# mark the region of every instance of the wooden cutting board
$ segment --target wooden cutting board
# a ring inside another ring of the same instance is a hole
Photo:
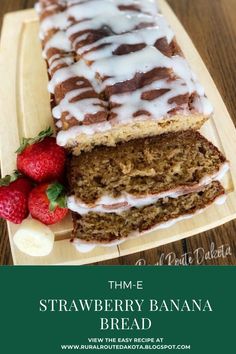
[[[197,75],[215,109],[214,118],[203,127],[202,133],[216,145],[218,146],[231,162],[231,170],[224,179],[223,183],[228,195],[227,202],[221,206],[213,205],[202,214],[198,215],[191,219],[180,222],[170,228],[151,232],[134,240],[128,240],[119,246],[109,247],[97,247],[90,253],[79,253],[69,241],[72,224],[70,216],[60,224],[53,226],[53,230],[57,236],[53,252],[48,257],[36,258],[27,256],[17,250],[12,241],[13,236],[18,226],[8,223],[9,234],[14,264],[19,265],[59,265],[86,264],[101,261],[126,255],[155,247],[182,239],[210,229],[236,218],[236,161],[235,157],[236,147],[236,131],[221,97],[212,79],[193,44],[177,18],[164,0],[159,0],[163,12],[175,32],[179,43],[185,55],[193,70]],[[0,152],[2,175],[9,174],[16,168],[15,161],[16,157],[15,152],[22,136],[28,137],[33,136],[49,125],[53,126],[50,107],[49,96],[46,88],[48,83],[46,65],[41,56],[41,45],[38,37],[39,23],[34,10],[26,10],[9,14],[5,16],[2,34],[0,51]]]

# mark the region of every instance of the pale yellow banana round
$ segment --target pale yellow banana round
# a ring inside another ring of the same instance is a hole
[[[54,234],[49,227],[36,220],[32,219],[27,219],[23,221],[18,230],[15,234],[13,239],[15,244],[20,251],[30,256],[37,257],[41,257],[49,255],[52,251],[55,237]]]

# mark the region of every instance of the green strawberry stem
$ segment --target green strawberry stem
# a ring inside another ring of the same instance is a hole
[[[22,138],[21,144],[19,148],[16,152],[18,154],[22,153],[28,145],[30,145],[34,144],[43,140],[47,137],[49,137],[53,135],[53,131],[51,127],[49,127],[45,130],[40,132],[36,137],[32,138]]]
[[[16,169],[12,175],[7,175],[3,178],[0,179],[0,186],[7,186],[11,183],[17,180],[21,175]]]
[[[50,202],[50,206],[49,207],[50,211],[54,211],[56,208],[57,207],[63,208],[67,208],[67,199],[64,186],[57,182],[54,183],[49,185],[46,192],[48,198]]]

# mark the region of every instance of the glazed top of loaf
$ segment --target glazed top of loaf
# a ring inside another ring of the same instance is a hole
[[[175,40],[174,34],[163,16],[159,11],[156,0],[41,0],[36,7],[41,19],[40,34],[44,47],[44,56],[48,60],[51,79],[48,90],[55,95],[56,106],[53,111],[54,117],[59,120],[57,124],[59,128],[64,128],[61,120],[67,121],[69,127],[73,125],[90,126],[102,122],[110,127],[115,124],[126,124],[132,120],[149,119],[158,119],[175,114],[190,114],[199,113],[207,116],[212,113],[212,108],[205,95],[203,87],[197,81]]]

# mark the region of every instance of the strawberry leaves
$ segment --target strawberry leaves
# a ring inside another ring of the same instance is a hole
[[[21,175],[16,169],[12,175],[7,175],[3,178],[0,179],[0,187],[5,186],[11,185],[9,184],[17,180]]]
[[[50,211],[54,211],[57,207],[63,208],[67,208],[67,200],[65,192],[65,189],[60,183],[56,182],[54,183],[49,185],[46,192],[48,198],[50,202]]]
[[[25,138],[23,137],[21,141],[21,145],[20,146],[16,152],[17,154],[21,154],[25,149],[28,146],[34,144],[43,140],[47,137],[49,137],[53,135],[53,131],[51,127],[48,127],[47,129],[40,132],[36,137],[32,138]]]

